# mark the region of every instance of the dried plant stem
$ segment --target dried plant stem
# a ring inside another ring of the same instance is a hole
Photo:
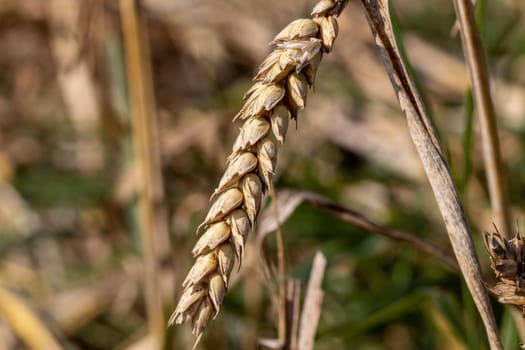
[[[58,340],[48,328],[29,306],[18,296],[14,293],[0,285],[0,315],[8,324],[13,330],[24,342],[28,349],[37,350],[43,349],[56,350],[60,350],[64,349]]]
[[[490,77],[479,31],[476,25],[474,10],[474,4],[468,0],[454,0],[454,3],[460,30],[464,55],[466,60],[472,87],[474,100],[479,118],[484,161],[491,206],[495,223],[501,230],[503,238],[510,239],[511,235],[511,228],[509,208],[505,187],[504,173],[499,142],[498,129],[494,107],[490,89]],[[520,312],[513,308],[511,311],[522,341],[525,341],[525,321]]]
[[[503,236],[509,240],[511,233],[508,205],[505,191],[503,170],[496,118],[490,90],[490,79],[481,39],[476,24],[473,3],[469,0],[454,0],[456,12],[460,28],[463,50],[466,60],[476,108],[479,118],[486,173],[491,204],[494,215],[494,220],[498,227],[502,228]]]
[[[406,116],[410,134],[420,157],[442,216],[455,254],[461,270],[484,324],[491,349],[503,349],[499,336],[497,325],[487,293],[483,283],[481,271],[461,202],[447,163],[425,109],[403,62],[396,44],[389,15],[388,0],[362,0],[373,35],[383,55],[384,63],[401,107]]]
[[[314,341],[318,323],[321,312],[324,293],[322,289],[322,283],[327,262],[325,257],[319,250],[315,256],[313,263],[307,288],[300,323],[298,346],[298,350],[312,350],[314,347]]]
[[[400,230],[390,228],[374,222],[363,215],[355,211],[340,205],[332,200],[313,192],[286,189],[278,192],[279,209],[279,215],[276,217],[270,209],[266,209],[261,216],[260,222],[258,228],[258,240],[262,241],[267,234],[274,231],[277,226],[285,222],[286,220],[301,203],[304,203],[311,206],[325,211],[344,221],[369,232],[381,235],[395,241],[408,244],[420,251],[433,256],[440,261],[447,265],[453,270],[459,272],[459,267],[454,257],[445,249],[422,240],[410,233]]]
[[[287,322],[286,318],[287,312],[287,302],[286,297],[287,293],[286,272],[286,255],[284,237],[281,225],[278,225],[276,230],[277,252],[277,264],[279,300],[278,315],[278,338],[286,347],[287,329]],[[273,198],[273,203],[272,205],[276,218],[279,212],[277,195],[273,185],[270,190],[271,197]]]
[[[414,235],[403,231],[386,227],[378,224],[372,221],[360,214],[348,209],[328,200],[322,200],[319,198],[312,199],[306,198],[305,202],[313,207],[317,207],[334,215],[340,219],[366,231],[379,234],[396,241],[407,243],[417,248],[423,252],[432,255],[445,264],[454,271],[459,271],[459,267],[454,257],[449,254],[448,252],[441,248],[421,240]]]
[[[247,235],[251,232],[259,212],[263,196],[271,187],[277,154],[277,142],[283,143],[290,118],[295,120],[305,105],[308,89],[313,84],[318,66],[324,53],[330,52],[338,32],[337,18],[349,0],[321,0],[312,11],[312,19],[299,19],[292,22],[279,33],[271,43],[273,50],[261,65],[255,79],[255,83],[245,95],[245,103],[234,119],[245,120],[229,157],[226,170],[213,195],[214,201],[205,219],[199,227],[206,229],[192,251],[196,260],[183,283],[184,291],[169,323],[191,321],[197,344],[212,318],[218,314],[229,283],[231,273],[236,260],[240,264],[243,257]],[[286,288],[286,283],[281,283],[281,290]],[[280,338],[284,328],[280,325]]]
[[[160,156],[157,133],[158,129],[151,86],[152,82],[150,67],[149,51],[147,45],[144,25],[137,10],[135,0],[120,0],[120,6],[125,48],[128,79],[128,86],[130,94],[133,138],[139,175],[138,182],[138,206],[142,253],[144,261],[144,284],[146,304],[150,331],[160,347],[164,338],[165,326],[157,261],[157,257],[167,253],[159,250],[159,246],[168,249],[167,228],[162,204],[163,200],[163,189],[160,165]]]
[[[289,339],[289,350],[297,350],[297,337],[299,325],[300,303],[301,288],[301,284],[300,280],[292,279],[288,280],[287,287],[287,339]]]

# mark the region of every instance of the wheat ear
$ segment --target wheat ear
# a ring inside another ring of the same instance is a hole
[[[290,118],[296,119],[298,112],[305,107],[308,87],[312,86],[322,54],[331,51],[338,29],[336,18],[349,0],[321,0],[312,10],[312,19],[298,19],[286,26],[271,43],[273,50],[262,63],[254,79],[255,83],[244,96],[245,104],[233,120],[245,120],[227,162],[227,168],[212,196],[215,199],[205,219],[197,230],[206,229],[192,250],[196,260],[183,283],[184,290],[177,306],[168,323],[181,323],[190,320],[197,344],[211,319],[217,315],[228,286],[235,259],[241,264],[247,235],[252,230],[265,192],[271,186],[277,154],[276,140],[283,144]]]

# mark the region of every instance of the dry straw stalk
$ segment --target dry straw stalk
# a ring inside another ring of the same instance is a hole
[[[212,318],[218,314],[230,280],[230,275],[236,260],[241,265],[247,235],[254,226],[264,194],[271,187],[277,153],[276,142],[283,143],[286,135],[289,119],[296,119],[299,111],[305,107],[308,88],[313,85],[316,72],[323,54],[330,52],[338,32],[337,18],[349,0],[321,0],[312,10],[312,19],[298,19],[286,26],[271,42],[273,50],[262,63],[254,79],[255,83],[244,96],[246,102],[234,119],[245,120],[227,162],[227,168],[212,196],[215,200],[200,227],[205,230],[192,251],[196,260],[183,283],[184,290],[177,306],[169,321],[170,324],[191,321],[197,344]]]
[[[429,118],[421,100],[407,71],[396,44],[388,9],[388,0],[361,0],[366,12],[369,24],[377,44],[381,50],[386,69],[397,96],[400,106],[405,114],[409,129],[410,135],[420,157],[445,224],[450,241],[461,270],[484,324],[491,349],[503,349],[498,333],[497,325],[483,281],[480,267],[473,244],[469,227],[465,217],[461,201],[456,188],[449,168]]]
[[[161,344],[165,336],[165,321],[163,310],[158,267],[157,256],[164,256],[169,253],[166,249],[168,239],[163,202],[163,185],[159,146],[156,142],[158,127],[154,103],[154,97],[150,94],[152,81],[149,63],[150,62],[146,28],[142,22],[143,18],[137,8],[137,0],[120,0],[120,4],[126,61],[131,107],[132,136],[136,155],[137,168],[139,172],[137,189],[138,201],[138,221],[140,233],[142,254],[144,262],[144,279],[146,308],[148,315],[149,329],[153,338],[157,344]]]
[[[474,12],[474,4],[469,0],[454,0],[454,3],[459,24],[464,54],[472,87],[472,92],[475,100],[481,134],[484,161],[490,200],[496,226],[503,228],[503,237],[509,239],[511,235],[509,207],[505,187],[504,174],[499,143],[497,121],[490,89],[490,77],[485,56],[481,37],[477,28]]]

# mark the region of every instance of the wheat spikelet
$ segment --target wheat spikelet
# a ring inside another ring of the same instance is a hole
[[[264,194],[271,185],[277,156],[276,142],[284,143],[289,119],[296,119],[298,112],[305,107],[308,88],[312,86],[322,54],[331,51],[338,30],[336,18],[349,0],[321,0],[312,11],[313,19],[299,19],[292,22],[279,33],[271,43],[273,50],[262,63],[254,79],[255,83],[244,96],[245,103],[234,119],[245,120],[227,162],[227,168],[212,196],[214,201],[205,219],[197,230],[206,229],[192,251],[196,260],[183,283],[184,292],[168,323],[180,323],[190,320],[197,344],[211,319],[217,315],[228,286],[231,271],[236,260],[241,264],[246,238],[255,223]]]
[[[496,232],[483,232],[483,237],[485,246],[489,254],[492,268],[496,274],[497,282],[488,288],[498,297],[500,303],[516,305],[525,317],[525,242],[518,230],[513,239],[507,239],[500,234],[496,228]]]

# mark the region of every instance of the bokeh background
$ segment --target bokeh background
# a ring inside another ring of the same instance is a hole
[[[152,257],[141,230],[138,166],[143,163],[132,145],[138,141],[131,122],[131,92],[137,81],[127,73],[125,42],[134,36],[123,25],[126,16],[116,0],[0,0],[0,349],[191,349],[193,338],[187,325],[165,329],[165,322],[181,292],[180,285],[191,262],[191,248],[196,239],[194,232],[209,206],[208,199],[220,177],[240,124],[231,122],[258,66],[269,51],[268,42],[290,20],[308,16],[315,1],[279,1],[145,0],[138,3],[139,28],[145,43],[141,48],[146,90],[143,95],[156,119],[158,133],[152,140],[159,161],[155,181],[162,194],[155,201],[157,250]],[[305,110],[290,128],[285,145],[280,147],[275,189],[293,188],[317,192],[384,225],[403,230],[444,249],[450,250],[444,227],[359,3],[353,0],[341,17],[339,35],[332,53],[324,56]],[[315,251],[323,251],[328,261],[323,287],[325,295],[315,349],[487,349],[483,327],[461,278],[440,261],[411,247],[358,229],[316,209],[301,204],[283,226],[289,274],[306,285]],[[493,279],[480,239],[480,231],[493,229],[476,122],[452,2],[396,0],[392,4],[397,33],[420,90],[430,110],[465,205],[487,281]],[[491,73],[512,215],[523,226],[525,202],[525,3],[521,0],[478,1],[478,17]],[[257,257],[256,245],[251,237],[245,263],[225,298],[224,307],[201,343],[202,349],[255,349],[258,338],[276,338],[276,315]],[[518,349],[518,336],[508,310],[494,303],[506,349]],[[152,321],[147,300],[152,289],[160,298],[162,323]],[[275,256],[275,239],[269,234],[266,246],[269,256]],[[144,257],[156,263],[153,277],[144,266]],[[162,347],[154,336],[161,333]]]

